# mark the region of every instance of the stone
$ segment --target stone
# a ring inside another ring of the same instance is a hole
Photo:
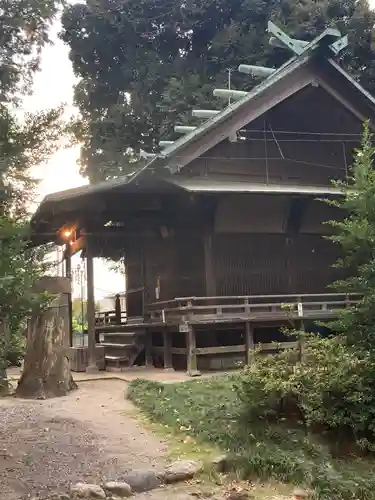
[[[97,499],[101,500],[106,498],[104,490],[99,486],[95,484],[78,483],[73,486],[71,486],[70,491],[70,496],[71,500],[87,499],[92,500],[97,500]]]
[[[163,478],[153,470],[134,470],[131,472],[126,474],[121,477],[121,481],[126,483],[130,486],[132,491],[137,493],[141,493],[149,491],[157,488],[161,486],[163,482]]]
[[[1,449],[0,452],[0,457],[6,459],[14,458],[12,457],[14,456],[5,449]]]
[[[227,495],[226,500],[247,500],[249,499],[249,495],[247,491],[243,490],[239,490],[241,491],[232,491]]]
[[[104,490],[108,493],[117,498],[124,498],[128,497],[132,495],[132,489],[131,487],[128,483],[124,482],[120,482],[112,481],[105,484],[104,485]]]
[[[229,472],[230,468],[231,461],[229,456],[225,454],[221,455],[220,455],[213,459],[212,463],[214,470],[218,473],[224,473]]]
[[[308,498],[311,496],[311,492],[310,491],[299,488],[296,488],[293,492],[292,494],[293,496],[296,500],[300,500]]]
[[[61,493],[59,494],[55,494],[49,499],[52,500],[70,500],[70,499],[69,495]]]
[[[164,479],[166,483],[171,483],[188,480],[192,478],[203,470],[203,466],[202,462],[198,461],[190,460],[181,460],[173,463],[166,468],[164,474]]]

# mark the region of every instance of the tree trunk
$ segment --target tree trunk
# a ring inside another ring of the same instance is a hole
[[[38,289],[54,294],[54,299],[47,310],[34,317],[29,321],[27,334],[26,351],[23,371],[15,394],[20,397],[39,399],[43,399],[66,395],[70,391],[77,388],[70,371],[69,351],[70,343],[69,314],[69,304],[70,282],[67,278],[43,278],[38,285]]]

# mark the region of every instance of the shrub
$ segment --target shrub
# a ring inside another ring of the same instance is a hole
[[[246,418],[252,423],[260,420],[295,423],[310,431],[324,433],[336,443],[344,437],[353,441],[363,449],[371,450],[375,441],[375,393],[373,387],[375,368],[375,361],[369,353],[355,351],[346,345],[343,339],[322,338],[311,336],[306,343],[303,362],[296,361],[294,352],[286,351],[272,357],[265,357],[257,353],[251,366],[245,369],[243,375],[237,384],[238,395],[244,404]]]
[[[329,448],[320,441],[317,436],[307,433],[304,425],[296,426],[278,416],[279,421],[269,423],[264,419],[255,419],[256,415],[264,415],[263,411],[255,412],[259,399],[252,400],[253,415],[254,421],[249,421],[249,401],[245,396],[242,404],[237,395],[246,396],[241,391],[246,387],[246,395],[251,396],[249,389],[249,373],[254,367],[243,372],[206,379],[196,380],[178,384],[163,384],[142,380],[132,381],[129,385],[128,397],[153,421],[161,423],[164,428],[181,435],[184,441],[187,435],[195,438],[200,446],[206,443],[225,452],[229,458],[230,468],[239,477],[248,479],[259,478],[263,481],[269,479],[300,485],[314,490],[314,498],[321,500],[375,500],[375,475],[372,461],[356,457],[336,458],[331,455]],[[279,367],[283,366],[279,361],[280,357],[287,357],[288,353],[275,357]],[[258,358],[254,361],[262,364],[271,358]],[[259,397],[259,392],[254,392],[255,398]]]

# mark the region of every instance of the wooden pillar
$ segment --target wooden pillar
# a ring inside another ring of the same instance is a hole
[[[71,255],[71,248],[69,240],[65,246],[65,275],[72,283],[72,276]],[[72,300],[72,289],[68,295],[68,303],[69,325],[69,341],[71,347],[73,344],[73,323]]]
[[[169,371],[174,371],[172,361],[172,334],[169,330],[164,330],[163,335],[164,360],[164,370]]]
[[[90,239],[86,235],[86,264],[87,286],[87,313],[88,335],[88,365],[85,371],[92,373],[98,371],[96,360],[96,348],[95,325],[95,309],[94,286],[94,273],[93,256]]]
[[[200,374],[197,367],[196,341],[196,331],[192,325],[188,325],[188,331],[186,335],[187,353],[187,371],[188,375],[192,377],[199,376]]]
[[[302,320],[300,325],[299,344],[299,352],[300,362],[303,362],[304,357],[305,345],[305,324],[303,320]]]
[[[118,294],[116,294],[115,301],[115,317],[116,325],[121,325],[121,306],[120,295]]]
[[[153,358],[152,351],[153,339],[153,335],[151,331],[147,331],[147,329],[146,328],[145,337],[145,365],[148,369],[153,367]]]
[[[245,325],[245,344],[246,348],[245,355],[245,362],[248,366],[251,362],[251,356],[255,346],[254,339],[254,331],[253,326],[250,322],[246,322]]]
[[[203,235],[204,257],[205,273],[206,291],[206,295],[211,297],[216,296],[216,283],[215,276],[213,259],[212,240],[212,236],[211,232],[207,231]]]

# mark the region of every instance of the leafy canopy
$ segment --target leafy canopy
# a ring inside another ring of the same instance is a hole
[[[150,152],[157,151],[159,139],[174,139],[173,125],[194,122],[190,116],[191,108],[218,109],[224,104],[212,97],[213,87],[227,87],[227,69],[232,68],[232,88],[247,90],[254,86],[255,80],[236,71],[239,63],[256,64],[279,68],[290,56],[286,51],[269,46],[266,30],[268,20],[272,20],[297,38],[312,39],[330,25],[335,25],[344,33],[349,35],[349,48],[340,55],[342,65],[370,91],[375,91],[375,53],[371,44],[375,15],[366,0],[187,0],[183,2],[175,0],[113,0],[88,0],[87,2],[67,5],[64,13],[62,39],[70,45],[70,55],[76,75],[80,78],[75,90],[76,101],[82,115],[82,122],[76,134],[82,141],[81,172],[94,182],[134,171],[140,148]]]
[[[22,97],[31,88],[32,78],[38,67],[41,50],[49,42],[48,33],[49,28],[62,3],[60,0],[16,0],[11,2],[0,0],[0,57],[1,61],[0,78],[0,329],[0,387],[4,387],[6,359],[10,346],[18,344],[16,340],[25,327],[25,321],[35,307],[40,306],[44,298],[33,293],[33,285],[46,270],[43,263],[44,249],[31,249],[28,244],[28,211],[33,198],[36,181],[30,176],[30,168],[46,161],[61,144],[61,138],[67,133],[67,127],[62,120],[63,108],[24,115],[20,109]]]

